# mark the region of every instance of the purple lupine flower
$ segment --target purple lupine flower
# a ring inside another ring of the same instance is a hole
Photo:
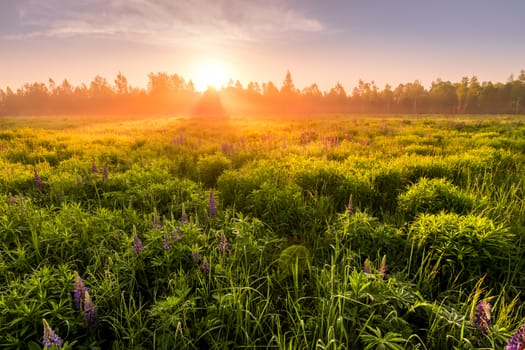
[[[74,286],[73,295],[74,305],[75,309],[79,311],[82,309],[82,305],[84,300],[85,294],[88,290],[88,289],[85,285],[82,279],[79,275],[77,271],[75,271],[74,274]]]
[[[162,227],[162,223],[161,225],[160,219],[158,215],[154,215],[152,227],[154,229],[161,229]]]
[[[144,249],[142,242],[138,236],[136,235],[138,234],[134,234],[133,239],[133,245],[134,253],[137,255],[143,251]]]
[[[210,265],[206,257],[205,257],[201,266],[201,270],[203,274],[207,276],[209,273],[210,269]]]
[[[180,228],[177,226],[175,229],[177,233],[177,235],[175,239],[176,241],[180,241],[182,240],[182,236]]]
[[[234,146],[228,143],[223,143],[221,146],[222,152],[227,155],[232,155],[234,151]]]
[[[16,198],[12,195],[10,194],[7,200],[7,203],[10,205],[16,205],[17,203],[17,202]]]
[[[90,296],[88,291],[86,291],[84,295],[83,312],[84,317],[86,321],[87,326],[91,329],[95,327],[96,323],[96,311],[95,306]]]
[[[491,323],[492,305],[485,300],[481,300],[478,304],[476,308],[475,317],[474,322],[475,320],[475,326],[480,330],[483,335],[487,335],[489,327]]]
[[[213,191],[210,191],[209,202],[209,215],[211,218],[215,218],[217,214],[217,210],[215,200],[213,195]]]
[[[91,170],[92,168],[92,173],[94,174],[98,174],[99,172],[99,171],[95,163],[93,161],[92,165]]]
[[[166,233],[163,238],[163,248],[164,250],[168,250],[172,247],[169,236]]]
[[[387,276],[387,270],[386,259],[386,255],[384,255],[381,261],[380,267],[379,270],[379,274],[382,279],[385,279]]]
[[[62,347],[62,340],[51,328],[48,323],[44,318],[43,321],[43,345],[45,349],[46,349],[50,348],[54,346],[58,349]]]
[[[34,181],[36,188],[40,191],[44,190],[43,189],[43,182],[36,169],[34,169]]]
[[[226,237],[224,233],[223,231],[220,236],[219,249],[222,254],[225,254],[229,249],[229,245]]]
[[[365,274],[370,275],[371,273],[371,264],[369,259],[367,257],[364,262],[364,265],[363,270]]]
[[[525,349],[525,324],[519,328],[507,342],[506,350],[521,350]]]
[[[195,264],[198,264],[200,262],[201,258],[198,250],[193,250],[192,253],[192,259]]]
[[[185,209],[185,208],[184,204],[182,207],[181,222],[183,224],[187,224],[189,222],[188,219]]]
[[[354,213],[354,209],[352,200],[350,199],[347,205],[347,211],[349,215],[355,214]]]
[[[108,179],[109,173],[108,169],[106,165],[104,165],[103,168],[103,180],[105,183]]]

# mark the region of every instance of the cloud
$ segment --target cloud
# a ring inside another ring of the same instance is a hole
[[[285,1],[271,0],[256,0],[252,1],[238,0],[191,0],[187,1],[153,0],[21,0],[17,5],[20,29],[17,33],[11,33],[3,38],[18,39],[36,37],[65,37],[88,36],[136,40],[151,43],[197,45],[219,45],[236,42],[255,42],[278,37],[282,38],[284,34],[323,31],[323,24],[316,19],[308,16]]]

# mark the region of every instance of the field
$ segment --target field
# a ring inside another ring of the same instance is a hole
[[[503,348],[525,319],[522,290],[525,285],[524,231],[525,127],[522,116],[380,116],[330,115],[305,118],[193,118],[166,116],[122,120],[99,117],[1,117],[0,122],[0,345],[2,349],[41,349],[52,330],[63,342],[62,349],[233,349],[237,348],[314,349],[454,349]]]

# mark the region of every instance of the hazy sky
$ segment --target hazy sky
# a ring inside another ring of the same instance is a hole
[[[393,85],[418,79],[428,86],[435,79],[458,81],[463,76],[477,75],[480,80],[505,81],[509,75],[525,68],[525,0],[282,0],[191,0],[187,1],[165,0],[0,0],[0,89],[9,86],[16,89],[25,82],[47,82],[49,77],[60,83],[65,78],[75,85],[83,82],[87,84],[99,73],[111,82],[120,70],[134,86],[145,86],[149,72],[177,73],[189,80],[196,74],[202,61],[214,61],[226,66],[229,75],[245,84],[250,81],[272,81],[280,86],[287,70],[291,71],[296,86],[301,88],[316,81],[324,91],[339,81],[348,91],[361,79],[376,82],[381,89],[387,82]]]

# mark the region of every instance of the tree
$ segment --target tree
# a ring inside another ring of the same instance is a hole
[[[119,72],[114,82],[115,82],[115,88],[118,95],[127,95],[129,92],[129,87],[127,78],[120,72]]]
[[[329,104],[329,109],[335,109],[335,111],[339,111],[344,109],[346,104],[347,96],[346,92],[343,86],[338,82],[337,82],[335,86],[332,88],[330,90],[326,96],[328,104]]]
[[[384,112],[389,113],[390,113],[391,109],[391,103],[393,102],[394,96],[393,92],[390,85],[388,83],[383,90],[381,94],[381,100],[384,107]]]
[[[457,103],[457,107],[456,112],[459,113],[464,113],[466,109],[467,101],[469,86],[469,78],[467,77],[463,77],[460,83],[455,84],[456,88]]]
[[[90,84],[89,93],[92,98],[101,99],[105,99],[113,95],[113,90],[106,79],[106,78],[97,75],[94,79]]]
[[[288,70],[287,72],[280,91],[282,95],[286,96],[290,96],[294,95],[298,92],[297,91],[294,85],[290,71]]]
[[[263,95],[266,97],[270,98],[274,98],[278,96],[279,92],[279,91],[273,82],[269,81],[265,84],[263,82],[263,87],[262,85],[263,91]]]
[[[452,112],[456,110],[458,97],[457,96],[457,88],[449,81],[443,81],[439,78],[434,82],[432,82],[432,85],[429,91],[429,96],[431,103],[432,112],[447,113]]]

